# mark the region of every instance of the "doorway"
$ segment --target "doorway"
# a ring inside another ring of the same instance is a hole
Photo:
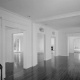
[[[14,73],[16,73],[20,71],[21,70],[23,70],[23,33],[16,33],[18,34],[13,34],[13,47],[14,61]]]
[[[8,27],[6,27],[5,30],[5,47],[6,51],[5,49],[6,53],[6,77],[12,76],[13,74],[13,78],[15,78],[19,77],[23,75],[23,43],[24,31],[19,29]],[[10,73],[12,74],[9,74]]]
[[[52,68],[55,68],[55,61],[56,49],[56,38],[55,37],[51,37],[51,60]]]
[[[38,33],[37,36],[37,55],[38,67],[38,74],[42,74],[43,76],[42,72],[43,74],[45,69],[44,70],[45,63],[44,65],[45,55],[45,35],[40,33]]]
[[[69,55],[68,62],[69,65],[68,70],[72,72],[73,72],[73,70],[74,68],[74,71],[79,72],[80,72],[79,69],[80,71],[80,36],[70,36],[68,39],[69,42],[68,43],[69,47],[68,45],[68,51]]]

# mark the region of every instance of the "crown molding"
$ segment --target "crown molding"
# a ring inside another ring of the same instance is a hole
[[[0,10],[4,11],[11,14],[21,18],[24,18],[26,21],[26,19],[31,20],[29,17],[25,17],[19,14],[9,10],[4,8],[0,6]]]
[[[80,16],[80,11],[75,11],[77,12],[73,12],[65,14],[54,16],[41,19],[35,20],[35,22],[42,22],[51,20],[62,19],[71,17]]]

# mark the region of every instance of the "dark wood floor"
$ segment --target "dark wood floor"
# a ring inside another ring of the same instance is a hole
[[[15,74],[19,76],[14,79],[14,75],[12,70],[11,72],[12,69],[8,67],[10,66],[7,66],[11,64],[7,63],[6,62],[7,67],[6,65],[7,69],[6,74],[7,75],[6,80],[80,80],[80,65],[79,61],[75,61],[73,57],[73,53],[72,55],[71,53],[69,57],[65,56],[56,56],[55,59],[55,63],[53,66],[52,60],[50,60],[44,61],[44,64],[41,62],[37,65],[28,69],[24,69],[21,71]],[[13,65],[12,63],[11,66]]]

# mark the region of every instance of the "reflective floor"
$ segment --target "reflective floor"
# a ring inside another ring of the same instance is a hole
[[[53,60],[50,60],[44,61],[44,65],[43,62],[39,62],[38,65],[35,66],[28,69],[23,69],[22,73],[23,73],[22,75],[21,72],[20,70],[20,73],[18,73],[15,75],[20,74],[21,74],[21,75],[17,77],[14,79],[14,75],[7,76],[6,80],[80,80],[80,62],[78,58],[79,57],[78,54],[75,54],[75,58],[73,54],[70,54],[69,58],[68,56],[56,56],[55,58],[55,62],[53,58]]]

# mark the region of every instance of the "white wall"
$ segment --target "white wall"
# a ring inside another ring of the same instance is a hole
[[[66,56],[67,54],[67,36],[66,35],[63,31],[59,31],[58,34],[58,55],[61,56]]]
[[[72,37],[69,37],[69,53],[74,53],[74,39],[76,38]]]
[[[46,37],[42,34],[37,34],[37,52],[45,53],[44,52],[44,44],[45,46],[44,41],[44,37]]]

